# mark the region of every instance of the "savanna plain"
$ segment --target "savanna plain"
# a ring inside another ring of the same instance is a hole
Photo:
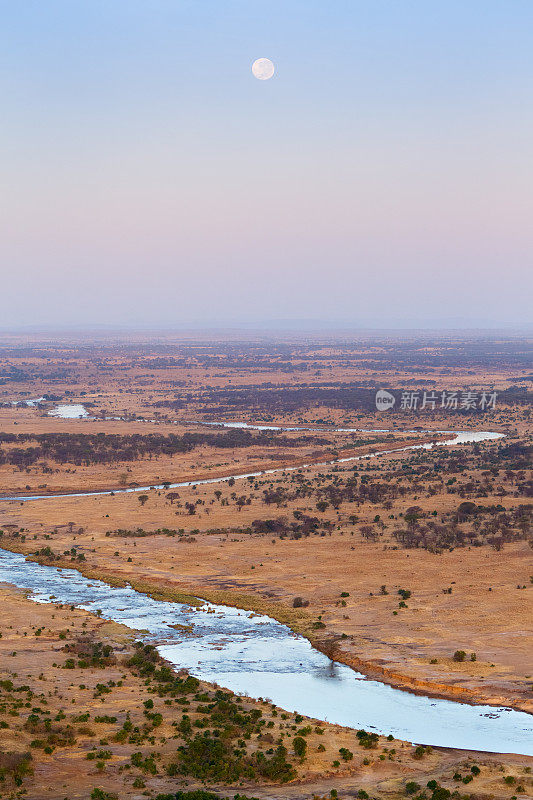
[[[215,603],[271,616],[333,660],[398,689],[461,702],[533,712],[532,605],[533,582],[532,375],[531,342],[522,336],[443,335],[212,335],[188,334],[0,337],[0,548],[52,568],[75,569],[86,577],[188,605]],[[63,800],[258,798],[357,798],[437,800],[504,800],[533,797],[533,758],[516,754],[445,748],[306,717],[299,709],[277,707],[270,699],[240,695],[189,674],[189,665],[169,665],[142,633],[64,602],[35,603],[27,591],[6,581],[0,585],[0,797]],[[386,390],[396,399],[389,411],[376,410],[376,391]],[[462,443],[450,431],[502,434]]]

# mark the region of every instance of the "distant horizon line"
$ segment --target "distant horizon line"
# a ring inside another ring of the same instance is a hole
[[[286,333],[290,334],[301,333],[305,334],[314,333],[404,334],[411,333],[498,335],[533,335],[533,323],[498,324],[482,321],[469,323],[465,320],[402,322],[397,320],[384,326],[374,322],[350,323],[346,321],[338,321],[314,319],[283,319],[248,322],[241,321],[233,323],[220,321],[209,324],[200,321],[183,323],[125,323],[113,324],[96,322],[55,324],[34,324],[11,326],[0,326],[0,335],[105,334],[136,334],[236,333],[243,332],[249,334]]]

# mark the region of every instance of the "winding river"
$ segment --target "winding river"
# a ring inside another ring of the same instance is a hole
[[[197,607],[154,600],[130,587],[116,588],[101,581],[84,578],[78,571],[28,562],[23,555],[0,549],[0,580],[29,590],[31,600],[42,603],[66,603],[94,612],[99,611],[103,618],[121,623],[139,632],[140,637],[156,645],[161,655],[178,668],[187,667],[194,676],[243,694],[271,699],[278,706],[316,718],[354,728],[362,728],[421,744],[482,751],[533,755],[533,716],[507,708],[468,704],[431,698],[397,689],[366,677],[344,665],[334,662],[318,651],[305,639],[271,618],[230,607],[204,603]],[[486,432],[448,432],[451,438],[440,446],[500,438],[502,434]],[[269,474],[304,468],[298,466],[189,482],[171,484],[172,488]],[[222,426],[277,430],[288,428],[237,423],[214,423]],[[117,492],[145,491],[160,486],[54,496],[79,496]],[[332,464],[372,457],[371,453],[324,463]],[[1,498],[5,500],[42,500],[51,496]],[[415,445],[400,449],[430,448],[431,444]],[[335,429],[349,433],[355,429]]]
[[[23,555],[0,550],[0,580],[30,590],[33,601],[71,604],[138,630],[142,639],[156,644],[161,655],[178,668],[186,667],[197,677],[252,697],[268,698],[278,706],[320,719],[354,728],[363,728],[416,743],[475,750],[533,755],[533,716],[515,710],[433,699],[400,690],[367,678],[348,667],[334,662],[311,646],[307,640],[271,618],[230,607],[205,603],[199,607],[155,600],[128,587],[116,588],[97,580],[87,579],[75,570],[57,568],[26,561]]]
[[[71,493],[35,495],[21,495],[0,497],[0,501],[11,501],[16,500],[21,502],[72,497],[99,496],[141,492],[157,489],[181,488],[223,482],[227,481],[294,471],[320,466],[326,466],[358,461],[382,455],[420,449],[430,449],[435,446],[431,442],[422,444],[414,444],[388,450],[376,451],[357,456],[353,456],[320,462],[316,462],[295,466],[284,466],[260,471],[232,474],[226,476],[172,483],[164,483],[124,488],[112,488],[105,490]],[[191,424],[228,428],[236,428],[256,430],[324,432],[328,430],[337,433],[415,433],[423,435],[434,434],[449,434],[450,438],[439,442],[439,446],[451,446],[503,438],[505,434],[488,431],[456,431],[422,430],[393,431],[389,429],[327,428],[267,426],[242,422],[203,422],[191,421]],[[79,415],[74,416],[67,410],[73,406],[59,406],[53,411],[65,419],[90,419]],[[76,405],[75,409],[84,408]]]

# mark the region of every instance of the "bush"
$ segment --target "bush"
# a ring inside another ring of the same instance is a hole
[[[140,752],[136,752],[131,755],[131,760],[132,764],[140,769],[153,775],[157,774],[157,768],[153,757],[143,758],[143,754]]]
[[[301,758],[304,758],[307,748],[307,743],[305,739],[300,736],[296,736],[293,740],[293,748],[296,755]]]
[[[301,597],[295,597],[293,601],[293,608],[301,608],[306,607],[309,605],[309,601],[305,600]]]
[[[466,652],[463,650],[456,650],[453,656],[453,661],[456,662],[464,662],[466,657]]]
[[[269,780],[284,783],[294,778],[296,774],[290,763],[286,761],[287,749],[280,745],[270,757],[260,752],[249,757],[238,755],[230,748],[230,744],[218,737],[213,737],[206,731],[203,735],[199,734],[178,749],[179,760],[168,767],[168,775],[175,776],[181,774],[190,775],[200,780],[218,783],[230,784],[243,779],[254,780],[259,775]]]
[[[269,760],[261,754],[257,754],[257,767],[259,772],[262,777],[272,781],[284,783],[296,777],[296,773],[290,764],[286,761],[287,751],[285,747],[281,745],[276,748],[275,752]]]
[[[359,742],[359,745],[367,749],[371,749],[376,747],[378,742],[379,738],[378,734],[370,733],[363,729],[357,731],[356,735]]]
[[[443,787],[437,786],[433,791],[431,798],[431,800],[448,800],[452,795],[451,791]]]

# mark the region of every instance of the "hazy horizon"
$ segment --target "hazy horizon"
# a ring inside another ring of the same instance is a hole
[[[415,325],[399,324],[389,326],[341,324],[337,321],[295,320],[259,320],[249,324],[225,324],[193,322],[181,325],[173,324],[164,325],[153,323],[142,325],[95,323],[91,324],[39,325],[15,326],[0,328],[0,337],[9,340],[32,336],[34,341],[51,341],[57,337],[80,343],[103,337],[118,341],[124,338],[134,338],[140,342],[155,339],[176,339],[192,337],[200,340],[204,337],[223,339],[244,338],[278,339],[306,337],[318,340],[366,339],[378,341],[382,338],[412,339],[427,340],[433,339],[468,340],[485,339],[489,340],[514,338],[528,340],[533,336],[533,325],[486,326],[432,325],[428,323]]]
[[[67,0],[2,5],[0,93],[3,200],[0,220],[1,330],[101,327],[135,329],[176,327],[245,328],[291,325],[364,329],[530,329],[533,288],[533,5],[525,0],[445,1],[389,4],[351,0],[272,0],[267,5],[247,0],[173,0],[72,3]],[[258,57],[272,58],[277,70],[271,81],[257,81],[250,72],[251,63]]]

